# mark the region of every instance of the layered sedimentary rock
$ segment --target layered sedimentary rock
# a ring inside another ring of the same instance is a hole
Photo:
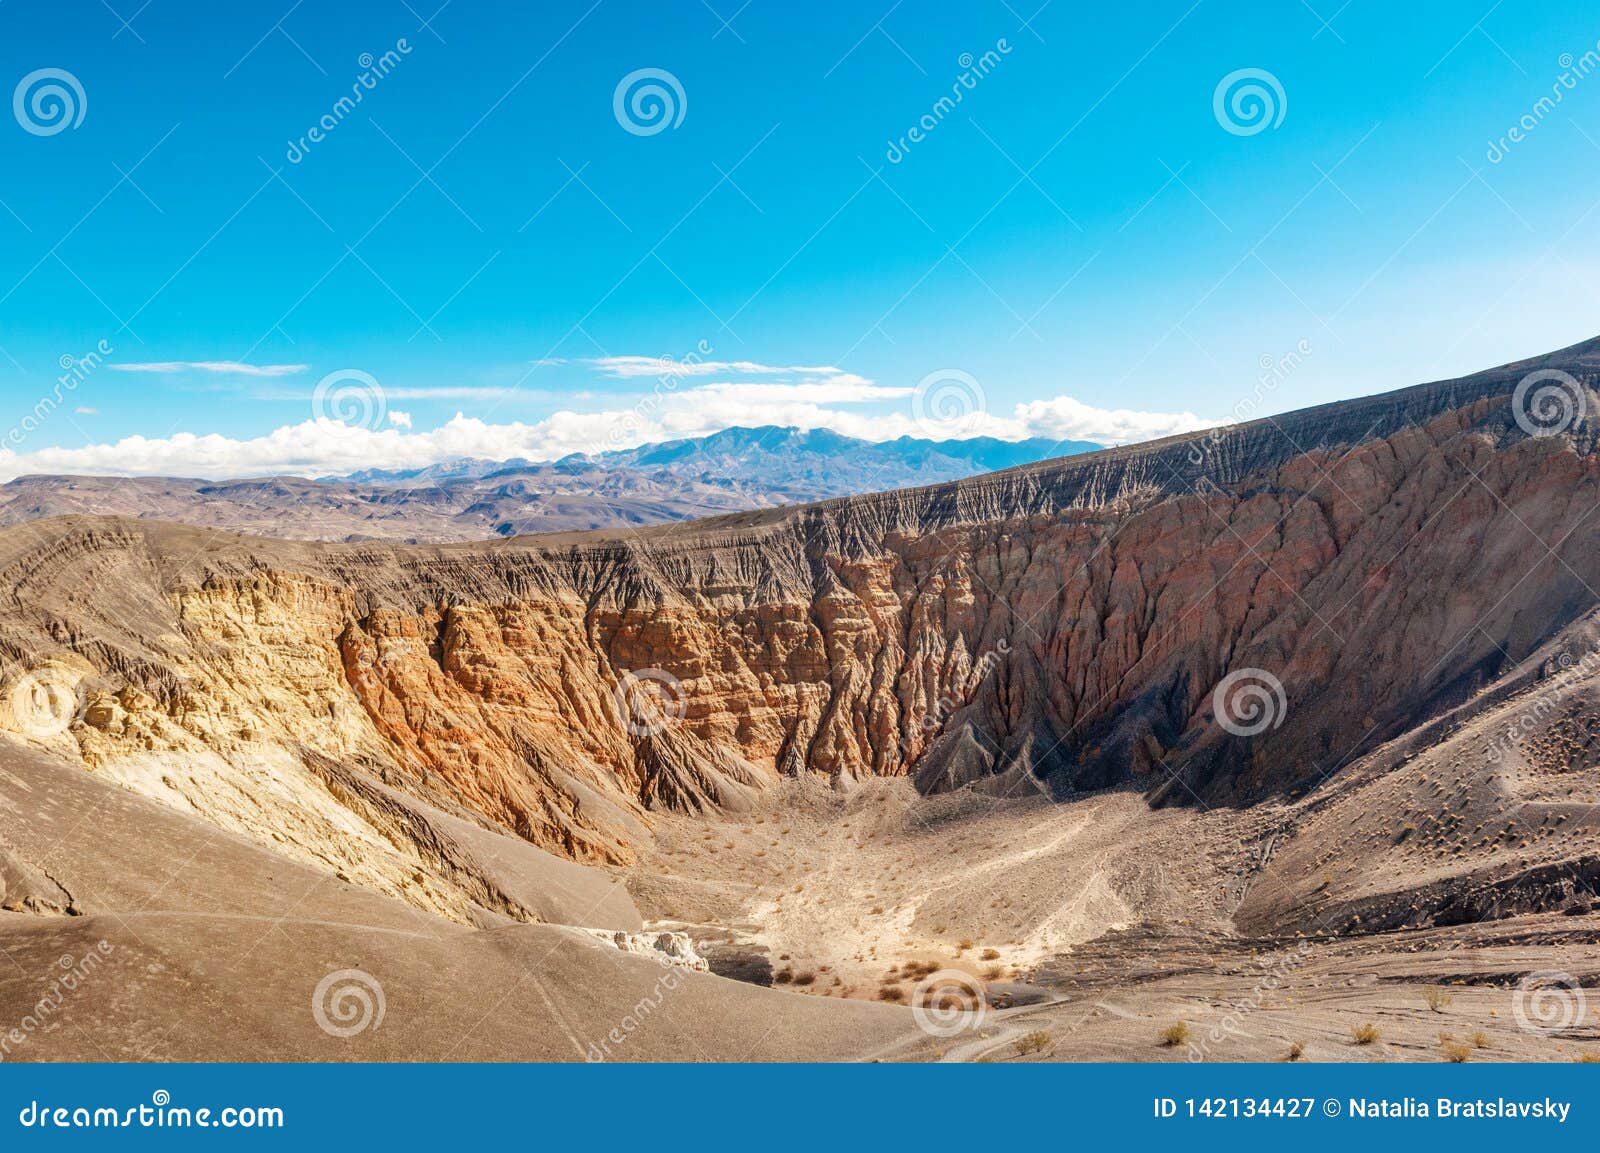
[[[781,775],[822,774],[843,786],[870,774],[912,774],[925,792],[963,787],[1059,795],[1131,782],[1158,803],[1237,804],[1311,789],[1359,753],[1450,708],[1595,604],[1600,575],[1591,518],[1600,500],[1600,460],[1586,419],[1534,436],[1512,393],[1531,371],[1560,368],[1589,412],[1600,355],[1594,343],[1471,377],[1183,438],[1014,469],[963,482],[642,530],[435,547],[294,544],[116,519],[68,518],[0,531],[0,582],[13,596],[0,615],[0,726],[138,791],[447,916],[538,918],[461,850],[463,829],[505,833],[573,860],[621,865],[648,834],[651,811],[739,809]]]

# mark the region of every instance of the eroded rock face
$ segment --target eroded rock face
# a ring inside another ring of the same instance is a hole
[[[629,933],[609,930],[583,929],[579,931],[594,937],[626,953],[646,957],[662,965],[693,971],[710,972],[710,964],[698,954],[687,933],[670,931]]]
[[[436,847],[389,807],[398,796],[501,828],[573,860],[624,864],[647,833],[651,810],[738,809],[780,774],[913,774],[926,792],[965,786],[1064,793],[1134,782],[1157,803],[1234,804],[1309,788],[1361,751],[1453,704],[1591,605],[1600,574],[1589,518],[1600,500],[1600,464],[1589,424],[1533,438],[1512,419],[1511,387],[1532,368],[1554,364],[1592,383],[1600,358],[1583,345],[1537,362],[1202,435],[1011,470],[964,482],[647,530],[432,548],[291,544],[116,520],[54,520],[0,532],[0,578],[15,594],[0,618],[0,649],[10,667],[72,667],[78,709],[57,732],[0,722],[131,787],[424,906],[464,919],[480,896],[438,877]],[[1218,685],[1265,673],[1264,715],[1215,716]]]

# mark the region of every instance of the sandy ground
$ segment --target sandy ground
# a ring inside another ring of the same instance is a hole
[[[889,971],[932,964],[990,980],[1010,979],[1082,943],[1154,916],[1178,924],[1220,924],[1221,908],[1196,907],[1191,894],[1211,887],[1218,904],[1226,899],[1208,856],[1192,852],[1198,818],[1211,838],[1235,843],[1265,817],[1152,811],[1136,793],[1111,793],[1060,805],[1039,797],[999,801],[970,793],[920,799],[906,780],[864,783],[846,796],[815,784],[786,783],[759,812],[722,820],[667,818],[658,824],[656,849],[630,873],[630,887],[650,922],[687,927],[734,926],[742,943],[768,953],[778,974],[816,978],[801,988],[816,994],[876,998],[885,986],[910,993],[914,981],[891,980]]]
[[[68,763],[0,742],[0,1061],[252,1060],[369,1061],[632,1061],[847,1060],[919,1036],[908,1012],[888,1005],[827,1002],[668,966],[621,951],[573,928],[487,919],[481,929],[449,921],[263,849],[247,839],[145,799]],[[638,918],[617,878],[569,864],[554,876],[516,847],[498,846],[500,863],[566,906],[553,911],[591,923],[613,914],[622,929]]]
[[[1162,976],[1152,971],[1150,941],[1139,949],[1146,973],[1129,973],[1133,954],[1110,941],[1096,951],[1097,981],[1081,982],[1040,974],[1056,1003],[971,1016],[960,1032],[897,1052],[901,1058],[1010,1061],[1600,1061],[1600,1018],[1594,989],[1599,925],[1591,916],[1567,927],[1567,939],[1552,942],[1547,919],[1505,923],[1492,935],[1476,931],[1442,933],[1395,941],[1298,945],[1253,953],[1222,944],[1208,953],[1187,942],[1175,964],[1188,971]],[[1518,993],[1519,974],[1556,968],[1583,976],[1587,994],[1564,989],[1538,996]],[[1108,969],[1124,970],[1123,979],[1113,979]]]
[[[656,850],[635,868],[628,883],[649,924],[685,929],[699,939],[766,957],[775,984],[799,995],[944,1005],[928,1030],[872,1053],[882,1060],[1554,1060],[1600,1059],[1600,915],[1540,914],[1344,938],[1319,927],[1318,912],[1267,866],[1278,829],[1296,813],[1287,805],[1240,811],[1151,810],[1136,793],[1108,793],[1056,804],[1038,797],[1000,802],[974,795],[919,799],[904,781],[874,781],[843,794],[811,784],[788,783],[759,811],[736,818],[662,820]],[[1305,931],[1269,936],[1242,933],[1234,914],[1250,903],[1300,910]],[[1383,883],[1384,859],[1375,852],[1351,884],[1352,900],[1367,899]],[[1569,974],[1579,989],[1518,993],[1527,974],[1547,970]],[[1344,835],[1337,819],[1325,822],[1332,836]]]

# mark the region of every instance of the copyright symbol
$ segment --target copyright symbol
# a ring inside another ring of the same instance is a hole
[[[1339,1116],[1341,1111],[1341,1107],[1338,1100],[1333,1098],[1328,1098],[1323,1105],[1323,1112],[1330,1118]]]

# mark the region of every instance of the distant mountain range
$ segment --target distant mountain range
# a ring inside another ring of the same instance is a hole
[[[1099,449],[1098,443],[1034,439],[1011,443],[990,438],[938,442],[907,437],[874,443],[826,431],[770,427],[730,428],[712,435],[592,455],[576,453],[555,462],[456,460],[416,470],[366,470],[349,476],[314,479],[281,476],[223,481],[176,478],[28,476],[0,486],[0,524],[75,514],[142,517],[294,539],[441,541],[632,526],[955,480],[995,470]]]

